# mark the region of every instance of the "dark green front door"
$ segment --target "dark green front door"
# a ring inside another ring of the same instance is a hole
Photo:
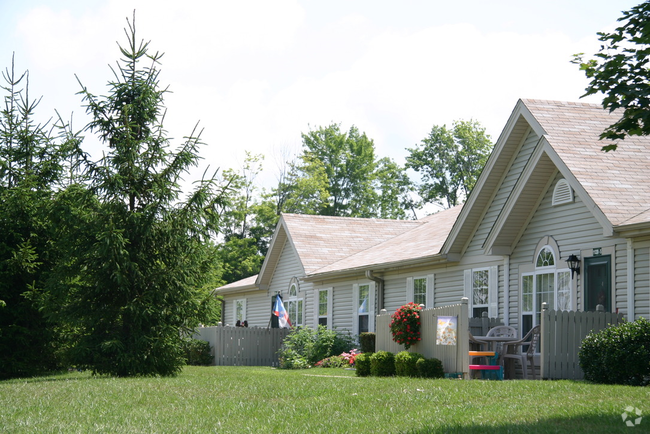
[[[585,297],[585,311],[596,311],[596,306],[600,304],[604,306],[606,312],[611,312],[611,255],[604,255],[602,256],[590,257],[584,259],[584,275]]]

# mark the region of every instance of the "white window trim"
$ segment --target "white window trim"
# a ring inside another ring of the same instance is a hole
[[[332,328],[332,315],[333,301],[332,296],[333,292],[333,288],[314,288],[314,328],[318,327],[320,317],[321,318],[327,318],[327,328],[331,330]],[[327,292],[327,315],[320,315],[320,292]]]
[[[406,303],[414,302],[414,281],[417,279],[426,279],[425,307],[426,308],[432,308],[436,305],[434,304],[435,284],[435,274],[429,274],[425,276],[418,276],[408,277],[406,280]]]
[[[498,266],[492,266],[490,267],[486,267],[470,269],[466,269],[464,272],[464,283],[465,295],[468,299],[468,305],[470,317],[472,316],[473,308],[475,307],[473,303],[473,272],[488,271],[488,301],[486,305],[478,305],[482,307],[484,306],[488,308],[488,317],[493,318],[497,318],[499,314],[498,309]]]
[[[353,284],[353,296],[352,311],[353,325],[352,332],[355,336],[359,334],[359,315],[358,311],[359,299],[359,286],[369,285],[368,298],[369,303],[368,316],[368,332],[375,332],[375,282],[363,282],[359,284]]]
[[[534,257],[532,267],[526,267],[526,272],[520,273],[520,280],[519,284],[521,289],[519,300],[521,323],[523,325],[523,317],[530,315],[532,318],[532,328],[539,324],[537,318],[537,314],[542,312],[542,305],[538,306],[537,295],[537,276],[544,274],[553,274],[554,293],[553,296],[553,305],[548,308],[557,311],[559,296],[559,275],[563,273],[569,273],[570,277],[570,270],[565,261],[561,259],[559,251],[551,244],[538,245]],[[532,276],[532,311],[523,311],[523,279],[528,276]],[[547,248],[552,252],[554,260],[554,266],[537,266],[537,260],[541,251]],[[569,298],[571,305],[569,311],[576,311],[576,292],[574,280],[570,278],[569,290],[570,292]]]
[[[235,299],[233,303],[233,325],[235,325],[237,321],[237,307],[240,302],[242,306],[242,318],[241,320],[242,322],[247,319],[246,304],[247,299]]]
[[[300,288],[298,279],[294,277],[291,279],[288,290],[286,299],[283,301],[286,310],[289,315],[291,322],[292,326],[305,326],[305,306],[304,299],[300,297]],[[296,319],[291,318],[289,305],[292,303],[296,303]],[[291,295],[291,291],[294,286],[297,294],[294,296]],[[297,315],[299,314],[301,305],[302,305],[302,315]],[[301,321],[297,321],[297,319],[301,319]]]

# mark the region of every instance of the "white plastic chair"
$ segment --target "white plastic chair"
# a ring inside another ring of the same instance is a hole
[[[486,337],[496,337],[517,338],[517,331],[512,327],[504,325],[494,327],[488,331]],[[503,342],[497,342],[495,346],[495,350],[499,354],[499,358],[501,361],[501,356],[503,352]]]
[[[533,380],[536,380],[536,372],[534,358],[535,353],[540,337],[540,327],[538,324],[528,332],[525,337],[520,340],[511,342],[507,342],[503,344],[503,351],[502,358],[510,358],[519,360],[522,366],[523,376],[524,380],[528,378],[527,371],[527,365],[526,360],[529,361],[533,374]],[[508,354],[509,347],[515,347],[515,352],[511,354]],[[522,346],[528,345],[527,351],[523,352]]]

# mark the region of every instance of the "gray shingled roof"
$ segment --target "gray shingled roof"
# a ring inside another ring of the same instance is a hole
[[[319,269],[312,274],[320,274],[392,263],[430,257],[438,254],[452,227],[462,207],[458,206],[432,215],[418,221],[421,224],[404,233],[393,237],[383,242]]]
[[[629,137],[621,141],[616,151],[606,153],[601,150],[602,146],[612,142],[600,141],[598,136],[610,125],[618,119],[617,114],[611,114],[600,106],[595,104],[549,101],[531,100],[522,100],[546,133],[545,137],[593,200],[614,226],[650,222],[650,137]]]
[[[322,268],[375,246],[422,225],[424,221],[371,219],[289,214],[282,214],[292,242],[302,262],[306,274],[310,274]]]

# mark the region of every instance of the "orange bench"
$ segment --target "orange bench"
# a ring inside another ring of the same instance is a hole
[[[485,357],[489,364],[470,364],[469,367],[470,371],[481,371],[481,378],[486,379],[493,379],[496,375],[496,379],[503,380],[503,367],[497,364],[498,356],[494,351],[469,351],[470,360],[476,357]]]

